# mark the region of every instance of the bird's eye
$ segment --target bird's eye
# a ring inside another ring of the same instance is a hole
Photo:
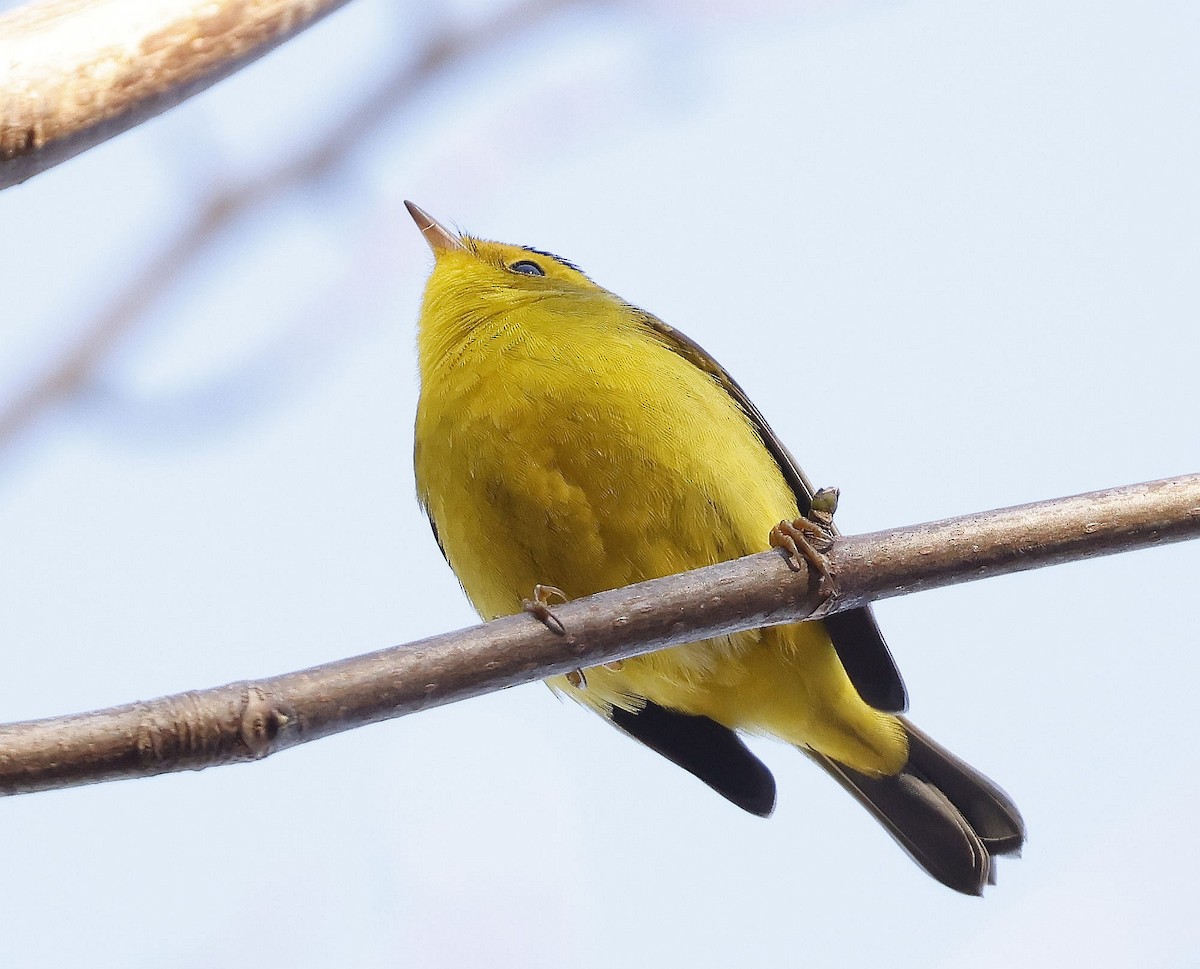
[[[514,272],[530,276],[545,276],[545,272],[538,263],[528,260],[522,260],[511,264],[508,268]]]

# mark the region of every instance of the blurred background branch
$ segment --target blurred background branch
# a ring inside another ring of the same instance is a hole
[[[198,201],[188,221],[80,331],[72,344],[51,360],[6,402],[0,402],[0,453],[40,416],[83,390],[118,343],[146,320],[149,309],[226,233],[287,194],[324,179],[419,93],[428,82],[462,62],[538,28],[548,16],[572,4],[573,0],[529,0],[464,28],[438,30],[409,58],[351,106],[324,133],[273,168],[237,181],[217,181],[207,198]],[[30,157],[52,159],[38,165],[41,170],[149,118],[243,66],[345,1],[275,3],[182,4],[174,11],[180,22],[165,34],[172,38],[170,57],[183,62],[179,70],[163,73],[146,64],[129,63],[121,73],[153,79],[153,85],[124,85],[120,102],[114,106],[102,91],[73,91],[64,104],[77,112],[91,106],[95,124],[85,126],[82,112],[54,125],[49,120],[26,123],[52,131],[52,136],[28,138]],[[87,24],[73,23],[81,14],[80,5],[66,0],[45,0],[0,17],[0,44],[20,42],[27,33],[47,42],[37,49],[60,50],[55,32],[87,36]],[[64,103],[33,69],[0,78],[0,118],[10,125],[24,116],[15,93],[19,92],[33,105]],[[85,61],[97,60],[120,30],[160,28],[144,19],[114,18],[98,49],[80,53]],[[97,72],[111,85],[114,72],[63,64],[61,73],[83,85]],[[145,12],[133,0],[110,0],[99,12]],[[0,140],[0,173],[28,156],[3,147]],[[193,33],[219,30],[226,43],[191,43]],[[148,45],[133,34],[121,50],[142,50]],[[167,56],[155,45],[154,57]],[[88,134],[85,145],[76,131]]]
[[[254,760],[283,749],[379,721],[646,652],[749,629],[843,611],[880,599],[1019,571],[1194,538],[1200,535],[1200,473],[872,534],[836,539],[828,555],[838,597],[826,603],[807,567],[793,573],[776,551],[763,553],[565,603],[553,610],[567,633],[559,636],[529,616],[520,614],[418,642],[257,681],[236,683],[90,713],[0,726],[0,793],[14,794]]]

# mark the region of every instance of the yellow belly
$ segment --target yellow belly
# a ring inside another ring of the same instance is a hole
[[[472,354],[469,366],[451,365],[425,373],[416,429],[418,494],[434,521],[447,557],[473,604],[485,619],[515,613],[536,583],[555,585],[574,598],[764,550],[771,525],[798,512],[795,497],[743,413],[713,379],[647,335],[617,331],[572,353],[570,347],[530,340]],[[819,622],[762,630],[688,645],[627,661],[618,669],[592,669],[581,692],[559,677],[550,685],[589,705],[635,707],[643,698],[670,709],[707,716],[725,725],[808,746],[864,771],[894,773],[907,756],[903,731],[895,718],[872,709],[859,699]]]

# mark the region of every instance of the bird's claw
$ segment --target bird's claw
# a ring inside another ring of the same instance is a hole
[[[817,490],[812,499],[810,515],[789,521],[782,521],[770,531],[769,540],[771,546],[783,550],[789,567],[794,571],[800,571],[800,561],[802,558],[819,578],[818,591],[827,600],[837,597],[836,585],[827,555],[836,534],[833,527],[833,516],[837,506],[839,493],[836,488]]]
[[[557,587],[540,584],[535,584],[532,597],[522,600],[522,609],[536,618],[556,635],[566,635],[565,627],[549,607],[549,597],[557,597],[564,602],[568,601],[566,594]],[[574,669],[564,675],[571,687],[579,690],[586,690],[588,686],[585,672],[581,669]],[[619,671],[624,665],[624,660],[615,660],[602,665],[606,670]]]
[[[560,620],[554,615],[549,606],[549,597],[556,596],[566,603],[567,597],[563,591],[554,586],[535,584],[533,591],[533,597],[522,600],[522,609],[536,618],[552,632],[561,636],[566,634],[565,628]]]

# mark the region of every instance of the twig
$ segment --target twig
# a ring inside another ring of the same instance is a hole
[[[0,16],[0,47],[8,64],[0,80],[0,189],[17,184],[156,115],[231,74],[343,5],[347,0],[159,0],[154,4],[129,0],[39,0]]]
[[[250,760],[331,734],[579,668],[714,636],[856,607],[873,600],[1053,564],[1200,537],[1200,473],[1165,480],[836,540],[828,556],[839,594],[833,604],[822,603],[806,569],[793,574],[778,553],[769,552],[555,606],[568,635],[557,636],[528,615],[521,615],[302,671],[88,713],[0,726],[0,794],[22,793]]]

